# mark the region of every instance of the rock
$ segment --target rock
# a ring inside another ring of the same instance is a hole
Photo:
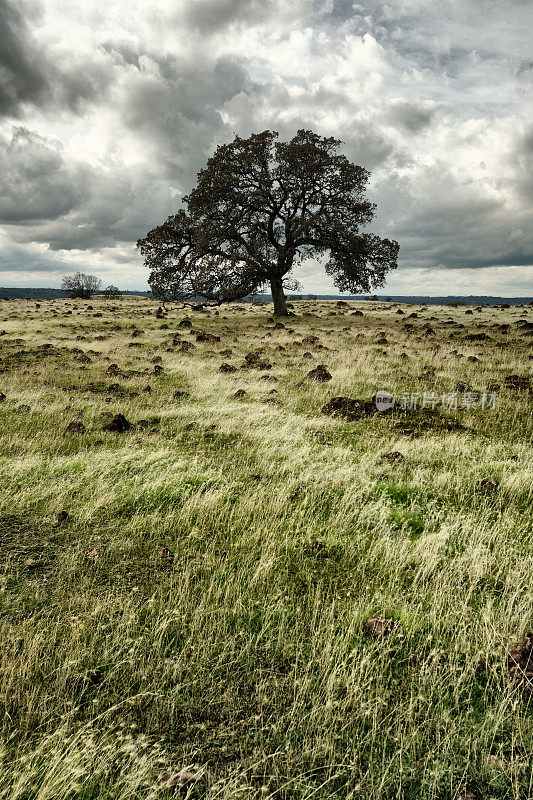
[[[260,358],[260,352],[256,351],[252,351],[248,353],[244,356],[244,358],[245,362],[249,365],[255,364],[259,362]]]
[[[354,421],[371,415],[377,413],[377,409],[372,402],[358,399],[339,396],[340,397],[334,397],[323,406],[322,413],[342,417],[348,421]]]
[[[362,317],[363,316],[363,312],[359,310],[353,311],[351,315],[354,316]]]
[[[472,355],[467,357],[467,361],[473,363],[479,363],[479,359],[475,356]]]
[[[516,642],[509,647],[506,656],[506,671],[509,681],[515,686],[529,693],[533,692],[533,632],[528,632],[524,638]]]
[[[495,493],[498,488],[498,483],[487,479],[482,479],[476,483],[476,491],[486,493]]]
[[[234,393],[233,397],[237,399],[240,399],[246,396],[247,394],[247,392],[243,389],[239,389]]]
[[[123,414],[119,413],[114,415],[104,422],[102,430],[109,432],[116,432],[121,433],[126,431],[131,428],[131,423],[125,418]]]
[[[308,346],[312,346],[318,343],[319,342],[319,338],[317,336],[313,335],[309,335],[309,336],[304,337],[301,342],[302,345]]]
[[[328,552],[324,543],[324,542],[317,540],[312,540],[307,544],[305,548],[305,552],[307,555],[314,556],[318,558],[328,558]]]
[[[178,323],[177,327],[184,328],[190,328],[192,327],[192,323],[188,318],[184,318]]]
[[[362,624],[362,632],[365,636],[381,640],[388,638],[393,632],[397,626],[394,620],[390,618],[380,617],[375,617],[367,620]]]
[[[110,375],[119,373],[119,368],[117,364],[112,363],[108,366],[107,370],[107,374],[111,374]]]
[[[212,344],[220,342],[220,337],[210,333],[199,332],[196,337],[196,341],[200,343],[207,343]]]
[[[392,451],[381,456],[381,460],[388,461],[386,462],[393,463],[400,462],[405,460],[403,454],[397,451]]]
[[[222,363],[219,368],[219,372],[224,373],[233,373],[237,371],[236,367],[227,363]]]
[[[326,382],[331,380],[332,376],[327,370],[326,365],[322,364],[309,372],[306,377],[309,380],[320,382]]]
[[[6,395],[4,393],[0,392],[0,403],[5,401],[6,399]]]
[[[163,368],[160,364],[156,364],[153,369],[152,374],[155,375],[159,375],[163,373]]]
[[[65,430],[70,433],[81,433],[85,432],[85,427],[83,423],[79,419],[75,419],[70,422]]]
[[[512,389],[519,390],[527,390],[531,389],[530,379],[527,376],[512,375],[505,377],[505,386]]]

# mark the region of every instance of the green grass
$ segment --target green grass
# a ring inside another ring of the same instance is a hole
[[[418,411],[371,416],[353,423],[321,413],[325,402],[338,395],[370,399],[375,391],[450,393],[460,380],[480,391],[512,374],[530,375],[529,340],[515,324],[525,309],[486,309],[469,317],[459,308],[429,307],[406,330],[392,303],[352,303],[341,311],[332,302],[298,303],[285,328],[274,330],[267,307],[222,307],[218,315],[173,309],[160,321],[151,302],[131,298],[112,304],[78,301],[0,302],[0,389],[7,397],[0,405],[0,800],[146,800],[180,794],[212,799],[267,797],[300,800],[333,798],[526,800],[533,797],[531,698],[507,682],[503,663],[508,646],[533,628],[531,530],[533,413],[530,393],[501,388],[495,409],[452,410],[435,417]],[[363,637],[360,625],[373,615],[395,618],[395,634],[382,642]],[[161,776],[187,768],[204,776],[202,782],[181,790],[164,787]],[[103,432],[104,414],[121,412],[134,426],[123,434]],[[195,328],[221,336],[219,344],[201,344],[177,323],[187,315]],[[272,370],[243,369],[245,353],[259,348]],[[305,373],[324,362],[334,378],[324,385],[305,381]],[[171,342],[176,333],[197,346],[184,354]],[[83,421],[83,433],[65,432],[74,417]],[[485,331],[492,340],[472,343],[465,336]],[[481,479],[497,483],[495,492],[479,491]],[[405,458],[392,464],[381,457],[395,450]],[[219,373],[222,361],[238,367],[236,373]],[[502,337],[494,326],[511,322],[510,333]],[[318,344],[295,344],[311,334],[319,337]],[[162,357],[163,374],[153,374],[156,356]],[[129,348],[134,325],[144,332]],[[382,330],[390,345],[375,346]],[[448,316],[466,328],[446,326]],[[80,362],[78,347],[92,360]]]

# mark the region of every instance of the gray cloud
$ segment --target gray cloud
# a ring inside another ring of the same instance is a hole
[[[46,76],[43,72],[42,53],[37,45],[33,41],[29,25],[30,20],[35,14],[35,8],[30,6],[16,5],[8,0],[0,0],[0,116],[10,114],[17,111],[22,102],[41,102],[49,92],[49,84]]]
[[[62,15],[50,0],[37,5],[0,0],[0,117],[0,223],[6,243],[0,269],[10,269],[8,262],[32,274],[67,263],[87,268],[86,260],[103,254],[118,276],[129,266],[138,286],[146,278],[133,247],[136,239],[179,207],[179,196],[191,189],[197,172],[218,143],[265,128],[277,129],[285,139],[304,126],[343,139],[346,156],[372,170],[371,198],[379,203],[375,229],[400,241],[402,266],[406,268],[452,271],[533,264],[533,133],[528,90],[532,75],[528,30],[533,22],[532,4],[511,0],[506,6],[489,0],[456,2],[347,0],[215,0],[181,0],[170,9],[160,0],[136,7],[122,0],[93,0],[90,12],[70,0],[64,0]]]

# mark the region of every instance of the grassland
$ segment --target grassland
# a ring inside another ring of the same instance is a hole
[[[124,298],[118,301],[0,301],[0,535],[1,539],[0,792],[1,800],[124,800],[188,796],[214,798],[511,799],[532,798],[533,696],[506,676],[506,649],[533,628],[532,577],[532,401],[526,382],[506,381],[507,376],[531,373],[531,308],[483,309],[401,306],[389,303],[295,302],[295,315],[276,326],[269,307],[246,305],[207,310],[167,309],[159,318],[151,300]],[[369,400],[378,388],[436,403],[435,413],[411,409],[363,415],[355,422],[323,413],[323,407],[334,395]],[[483,394],[494,383],[502,387],[487,405],[441,410],[440,399],[462,383]],[[395,620],[387,639],[363,635],[362,623],[377,615]],[[110,416],[121,413],[132,426],[121,433],[104,430]],[[307,372],[323,363],[333,378],[326,383],[307,380]],[[221,338],[197,342],[198,331]]]

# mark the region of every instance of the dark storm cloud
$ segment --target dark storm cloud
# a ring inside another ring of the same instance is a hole
[[[42,54],[32,38],[29,26],[30,10],[35,16],[35,8],[24,4],[16,5],[8,0],[0,0],[0,116],[16,112],[21,102],[41,102],[49,93],[49,84],[46,76],[43,72],[43,61]]]
[[[10,137],[0,137],[0,222],[11,224],[26,224],[31,222],[55,219],[67,213],[80,203],[86,190],[88,169],[66,162],[58,146],[39,135],[23,127],[15,127]]]
[[[108,66],[96,57],[84,57],[72,52],[67,62],[40,44],[32,32],[33,25],[40,16],[40,6],[30,2],[15,3],[10,0],[0,0],[0,117],[20,115],[27,106],[65,108],[79,112],[84,102],[102,98],[112,78]]]

